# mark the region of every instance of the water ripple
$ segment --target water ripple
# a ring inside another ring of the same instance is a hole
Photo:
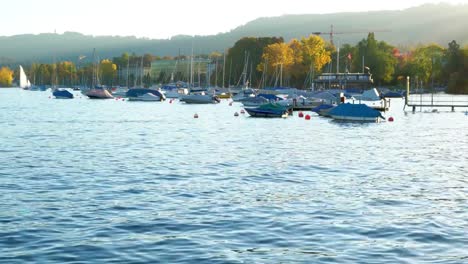
[[[386,115],[395,117],[394,123],[364,124],[334,122],[315,116],[308,123],[296,116],[282,120],[233,117],[233,111],[240,111],[241,105],[189,106],[177,103],[131,104],[114,100],[105,102],[80,99],[63,102],[48,99],[46,94],[7,89],[1,91],[0,116],[5,125],[0,133],[0,263],[321,263],[467,263],[468,191],[468,139],[466,117],[457,113],[403,114],[397,100],[392,100],[392,111]],[[196,111],[200,119],[192,119]]]

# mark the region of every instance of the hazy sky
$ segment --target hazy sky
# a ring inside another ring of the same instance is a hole
[[[330,1],[296,0],[194,0],[24,0],[20,1],[8,1],[8,5],[3,5],[0,21],[0,35],[12,35],[30,33],[36,33],[73,31],[91,35],[120,35],[124,36],[133,35],[140,37],[159,38],[168,38],[174,35],[184,34],[189,35],[206,35],[226,32],[259,17],[276,16],[287,14],[306,14],[382,10],[391,10],[402,9],[427,3],[438,3],[442,1],[419,0],[365,1],[336,0]],[[468,0],[446,0],[442,2],[455,4],[468,3]]]

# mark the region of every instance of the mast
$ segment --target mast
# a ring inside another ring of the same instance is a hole
[[[127,65],[126,74],[126,84],[128,90],[129,88],[129,67],[130,55],[128,55]]]
[[[96,88],[97,80],[97,75],[96,62],[95,47],[93,50],[93,63],[92,80],[92,89],[95,89]]]
[[[223,61],[223,69],[222,82],[222,86],[224,89],[225,85],[225,73],[226,57],[226,51],[224,51],[223,58],[224,56]]]

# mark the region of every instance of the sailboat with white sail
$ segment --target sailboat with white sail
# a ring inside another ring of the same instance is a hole
[[[19,85],[19,87],[25,90],[29,90],[31,88],[31,84],[24,71],[23,67],[20,64],[19,68],[20,72]]]

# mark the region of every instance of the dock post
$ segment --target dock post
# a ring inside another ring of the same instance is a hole
[[[416,109],[416,106],[413,105],[412,108],[412,112],[414,113]]]
[[[454,112],[455,110],[455,106],[451,106],[451,111]]]

